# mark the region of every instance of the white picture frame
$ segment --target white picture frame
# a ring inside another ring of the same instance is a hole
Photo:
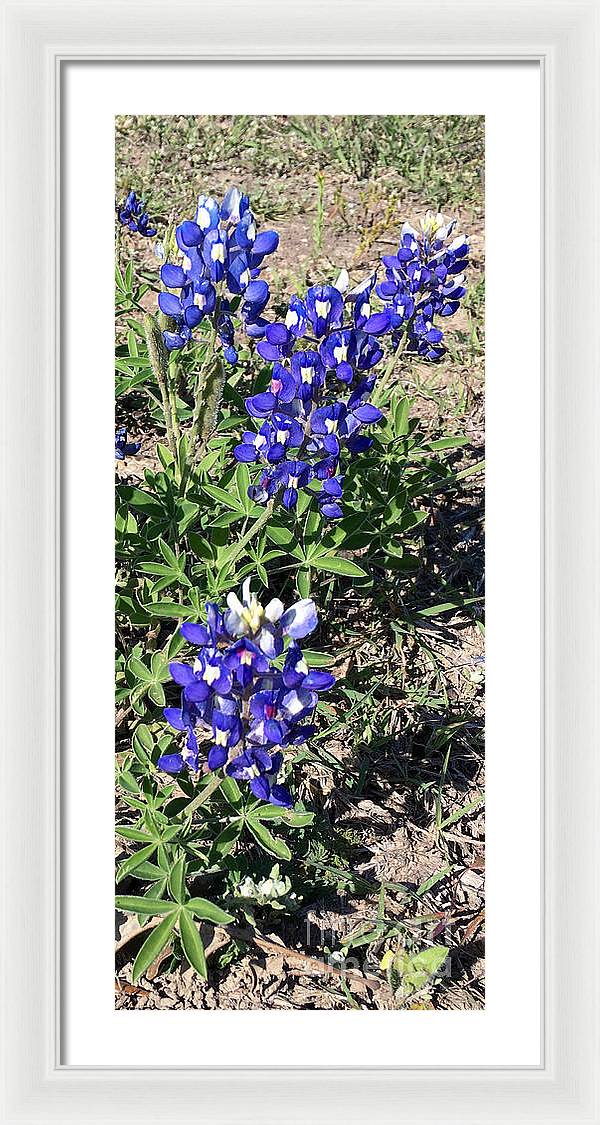
[[[598,668],[600,551],[596,529],[599,483],[598,268],[598,24],[598,0],[424,3],[408,0],[285,5],[262,0],[216,7],[187,0],[173,0],[167,13],[163,3],[100,3],[95,0],[2,0],[3,271],[2,454],[3,471],[2,572],[3,812],[1,834],[4,856],[2,955],[2,1125],[40,1125],[89,1119],[108,1123],[182,1120],[313,1122],[527,1122],[598,1123],[599,892],[595,861],[598,790]],[[62,63],[72,59],[167,59],[538,60],[542,68],[544,103],[543,210],[544,278],[544,665],[545,889],[543,920],[545,959],[544,1056],[541,1067],[438,1068],[216,1067],[212,1069],[71,1067],[60,1064],[60,463],[60,84]]]

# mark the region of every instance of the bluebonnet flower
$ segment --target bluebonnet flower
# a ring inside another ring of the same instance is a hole
[[[257,346],[257,350],[261,357],[269,361],[276,361],[290,357],[296,338],[292,330],[283,323],[274,323],[267,325],[265,332],[265,339],[260,341]]]
[[[306,298],[306,310],[316,337],[321,338],[328,332],[342,325],[344,304],[342,294],[332,285],[315,285],[308,290]]]
[[[182,347],[193,338],[193,331],[204,317],[216,311],[218,332],[226,361],[233,365],[237,363],[238,353],[229,297],[242,298],[239,314],[249,336],[260,340],[265,335],[267,324],[262,315],[269,298],[268,284],[258,277],[265,258],[277,248],[279,237],[275,231],[265,231],[258,233],[247,195],[235,187],[228,190],[220,206],[214,198],[203,194],[198,197],[195,218],[185,220],[176,227],[175,239],[182,256],[180,264],[166,263],[161,270],[161,280],[167,290],[180,290],[179,297],[172,292],[159,294],[159,306],[164,314],[175,319],[175,331],[170,327],[164,331],[165,345],[171,350]]]
[[[339,519],[343,517],[343,510],[340,504],[343,492],[343,477],[339,476],[333,476],[323,480],[320,493],[318,495],[319,510],[324,517],[328,519]]]
[[[383,357],[386,337],[396,350],[402,340],[406,351],[433,362],[444,354],[443,333],[435,318],[453,315],[465,293],[463,271],[468,261],[468,243],[464,237],[451,239],[455,224],[428,212],[418,232],[405,223],[396,254],[384,256],[385,277],[379,281],[377,270],[352,289],[346,271],[342,271],[334,285],[312,285],[304,298],[293,295],[284,319],[267,325],[261,315],[257,351],[273,367],[269,387],[245,399],[248,415],[261,423],[257,433],[246,431],[233,453],[238,461],[261,462],[260,477],[249,486],[249,497],[264,504],[279,496],[284,507],[295,508],[299,487],[310,488],[313,481],[321,481],[321,489],[315,492],[315,501],[324,519],[342,518],[343,457],[367,451],[374,440],[366,429],[381,420],[382,413],[368,401],[376,380],[376,370]],[[289,463],[300,467],[297,473],[287,468]],[[290,432],[284,435],[286,417]]]
[[[137,454],[141,447],[141,442],[127,442],[127,430],[125,426],[119,426],[115,433],[115,459],[122,460],[127,457]]]
[[[304,742],[315,731],[310,719],[317,705],[319,692],[331,689],[336,679],[330,674],[308,668],[298,641],[314,630],[318,622],[316,607],[310,598],[300,600],[286,610],[280,600],[274,597],[264,607],[251,591],[249,578],[244,584],[241,598],[230,591],[224,613],[213,602],[206,605],[206,624],[184,623],[180,628],[185,639],[199,649],[193,664],[175,660],[169,665],[172,678],[181,689],[180,707],[165,707],[164,716],[174,730],[186,735],[184,747],[159,757],[158,768],[172,774],[187,768],[196,773],[199,769],[200,743],[207,742],[207,766],[209,770],[224,768],[228,775],[248,782],[253,795],[281,807],[292,807],[291,792],[280,782],[284,748]],[[288,644],[282,671],[273,663]]]
[[[121,224],[125,226],[131,231],[139,234],[145,237],[152,237],[156,235],[157,229],[149,225],[150,221],[143,200],[137,198],[136,194],[132,189],[124,201],[118,206],[118,217]]]
[[[299,448],[304,439],[304,431],[298,420],[281,412],[274,412],[269,419],[264,422],[257,434],[247,431],[243,435],[243,442],[234,448],[234,455],[238,461],[254,462],[262,458],[270,463],[277,463],[283,460],[288,449]]]
[[[455,221],[447,222],[443,215],[428,212],[422,221],[420,232],[407,224],[403,225],[397,254],[384,256],[385,278],[375,289],[386,305],[395,344],[399,342],[402,328],[406,330],[406,350],[435,361],[444,355],[443,332],[433,324],[435,315],[446,317],[455,314],[466,291],[463,272],[468,264],[469,247],[466,237],[460,236],[448,241],[455,227]]]
[[[365,400],[376,382],[372,371],[384,354],[376,336],[361,328],[343,326],[344,302],[340,289],[330,285],[311,286],[305,300],[293,296],[285,321],[269,325],[257,348],[262,357],[273,363],[270,383],[267,389],[245,399],[248,414],[262,423],[257,432],[245,431],[242,442],[235,447],[234,456],[238,461],[261,462],[264,467],[257,482],[250,485],[248,495],[258,503],[264,503],[280,494],[283,506],[290,511],[297,506],[299,489],[309,487],[314,479],[337,478],[316,499],[322,514],[329,519],[339,519],[343,513],[340,505],[342,476],[338,472],[342,448],[357,453],[369,447],[372,439],[362,432],[364,427],[379,421],[382,413]],[[365,326],[372,322],[377,333],[390,326],[390,313],[368,314],[362,309]],[[351,393],[345,402],[327,383],[329,370]],[[308,333],[314,333],[318,349],[304,346]],[[358,295],[349,293],[349,307],[355,310]],[[345,288],[347,280],[340,277],[337,284]],[[369,293],[375,284],[373,277],[369,282]]]
[[[180,297],[170,292],[161,292],[158,296],[158,303],[162,312],[174,321],[176,331],[166,330],[163,335],[167,348],[171,350],[181,347],[192,338],[193,330],[203,319],[214,311],[216,302],[216,289],[208,279],[202,279],[195,284],[189,281],[182,283]],[[181,275],[185,278],[184,272],[180,267],[167,264],[161,268],[161,277],[165,284],[170,284],[175,288]]]
[[[311,401],[317,396],[325,381],[325,368],[318,352],[310,350],[302,350],[294,353],[291,359],[291,378],[297,397],[304,403]]]

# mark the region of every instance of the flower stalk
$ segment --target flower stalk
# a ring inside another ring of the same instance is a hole
[[[160,391],[166,430],[168,446],[177,463],[177,446],[175,438],[168,387],[168,362],[161,331],[154,318],[146,313],[143,321],[145,335],[151,367]]]

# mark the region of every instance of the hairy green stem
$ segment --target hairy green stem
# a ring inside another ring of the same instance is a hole
[[[268,503],[264,511],[248,531],[234,546],[232,553],[227,560],[228,564],[235,562],[245,547],[262,529],[265,526],[273,512],[275,504],[275,500],[271,499]]]
[[[148,351],[153,373],[159,386],[164,416],[168,445],[173,456],[177,462],[177,447],[173,430],[171,409],[168,391],[168,362],[165,348],[160,329],[156,321],[150,314],[145,314],[144,319],[144,329]]]
[[[177,383],[178,379],[177,372],[177,365],[175,357],[170,354],[168,362],[168,388],[172,420],[172,425],[175,440],[178,444],[180,436],[180,431],[177,413]]]
[[[190,815],[199,807],[208,801],[211,796],[221,784],[223,780],[223,776],[219,774],[214,773],[211,779],[208,783],[194,799],[186,806],[184,811],[186,816]]]
[[[217,311],[216,309],[211,324],[211,332],[206,344],[206,348],[203,360],[198,373],[195,399],[191,426],[188,436],[187,460],[183,475],[182,486],[185,485],[194,459],[195,449],[203,419],[202,414],[206,402],[205,389],[210,372],[210,365],[214,360],[215,346],[217,334],[216,321]]]

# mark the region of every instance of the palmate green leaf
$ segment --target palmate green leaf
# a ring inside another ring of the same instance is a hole
[[[158,539],[158,547],[167,565],[171,568],[178,569],[180,566],[180,562],[171,547],[161,538]]]
[[[185,955],[190,964],[203,978],[207,978],[207,969],[204,948],[199,932],[191,914],[184,907],[179,914],[179,930]]]
[[[181,580],[182,576],[178,569],[163,563],[140,563],[137,568],[141,573],[169,578],[173,581]]]
[[[168,469],[174,462],[174,457],[168,447],[160,443],[157,443],[156,450],[159,458],[164,469]]]
[[[116,908],[123,912],[147,915],[152,916],[170,913],[175,909],[174,903],[159,899],[148,898],[144,896],[117,896],[115,900]]]
[[[192,912],[198,919],[211,922],[218,925],[226,925],[234,921],[234,917],[210,901],[200,897],[194,897],[186,901],[184,905],[187,910]]]
[[[270,854],[274,855],[279,858],[287,860],[291,859],[291,853],[286,843],[282,840],[276,837],[256,818],[252,817],[248,817],[246,821],[248,828],[261,847]]]
[[[349,577],[358,577],[363,578],[368,576],[366,571],[353,561],[334,555],[325,555],[311,558],[311,565],[315,568],[324,572]]]
[[[134,962],[132,974],[132,980],[135,984],[168,943],[178,919],[178,910],[176,909],[165,917],[152,931],[140,949]]]
[[[188,532],[188,539],[189,545],[194,557],[210,562],[214,561],[214,552],[210,543],[204,538],[195,532]]]
[[[164,873],[157,864],[145,861],[131,873],[131,876],[136,879],[144,881],[149,880],[156,880],[165,878]]]
[[[200,505],[186,499],[182,499],[177,502],[178,511],[180,513],[177,526],[179,535],[183,535],[191,524],[196,520],[200,511]]]
[[[135,518],[125,505],[121,505],[116,512],[115,521],[115,528],[118,536],[129,537],[136,535],[138,530],[137,522]]]

